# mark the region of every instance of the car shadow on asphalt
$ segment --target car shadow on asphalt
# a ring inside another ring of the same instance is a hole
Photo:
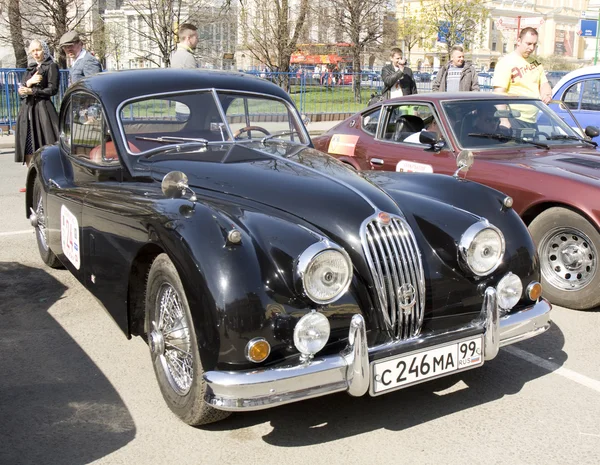
[[[89,463],[119,449],[135,438],[136,430],[132,417],[117,392],[96,365],[51,315],[47,312],[63,295],[67,288],[44,270],[30,267],[14,262],[0,262],[0,419],[0,464],[49,464],[54,463],[77,464]]]
[[[274,429],[262,438],[266,443],[282,447],[297,447],[325,443],[383,428],[395,431],[402,431],[436,419],[501,399],[505,396],[518,394],[525,384],[550,373],[546,370],[515,356],[506,350],[501,350],[498,356],[478,369],[435,380],[377,397],[364,396],[360,398],[354,398],[344,393],[336,394],[291,404],[268,410],[235,414],[227,420],[204,428],[215,430],[234,430],[268,422]],[[553,325],[547,332],[529,341],[525,341],[517,345],[522,350],[528,350],[528,342],[535,340],[545,346],[544,357],[552,360],[555,365],[562,366],[568,357],[562,349],[564,345],[564,336],[559,327]],[[457,383],[462,387],[453,389]]]

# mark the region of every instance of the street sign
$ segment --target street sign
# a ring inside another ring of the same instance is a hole
[[[581,31],[580,35],[583,37],[597,37],[597,32],[598,22],[595,20],[581,20],[579,30]]]

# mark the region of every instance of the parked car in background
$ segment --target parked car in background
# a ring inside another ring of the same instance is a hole
[[[539,100],[488,93],[427,93],[388,100],[353,115],[321,136],[313,139],[316,148],[325,151],[358,170],[417,171],[450,174],[454,172],[457,158],[464,150],[475,154],[475,162],[468,174],[468,178],[507,193],[514,199],[514,208],[528,226],[538,248],[545,295],[554,303],[576,309],[588,309],[600,305],[600,256],[600,164],[595,143],[574,130]],[[598,128],[586,128],[588,136],[598,135]],[[340,142],[347,140],[352,141],[351,147]],[[526,124],[523,117],[534,122]]]
[[[568,74],[568,71],[547,71],[546,73],[546,77],[551,87],[554,87],[564,76]]]
[[[533,241],[506,194],[458,177],[375,172],[360,174],[346,164],[315,150],[291,98],[277,85],[246,74],[176,69],[156,69],[103,73],[80,81],[68,89],[60,111],[60,141],[36,153],[28,173],[25,209],[34,227],[41,259],[51,267],[64,266],[99,300],[127,336],[140,336],[147,340],[156,377],[166,403],[184,421],[195,426],[223,419],[229,412],[257,410],[338,392],[377,396],[435,378],[476,368],[496,357],[499,348],[540,334],[550,327],[550,305],[541,295],[539,263]],[[467,169],[471,161],[467,155],[459,161],[459,169]],[[338,141],[340,148],[352,146],[352,138]]]
[[[431,82],[432,78],[431,74],[427,72],[415,72],[414,75],[415,82]]]
[[[570,110],[570,112],[556,104],[551,104],[551,108],[555,111],[569,124],[573,127],[577,127],[577,122],[584,127],[590,125],[600,127],[600,66],[591,66],[576,70],[564,75],[554,86],[552,91],[554,100],[561,100]],[[596,136],[593,140],[600,144],[600,136]],[[575,123],[571,114],[578,120]]]

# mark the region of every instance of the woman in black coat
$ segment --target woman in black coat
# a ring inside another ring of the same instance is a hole
[[[52,58],[48,48],[44,41],[34,40],[30,43],[29,52],[36,62],[28,67],[21,81],[18,92],[21,98],[21,104],[16,127],[15,152],[15,161],[29,165],[33,153],[44,145],[55,143],[58,139],[58,115],[50,97],[57,95],[59,88],[59,68]]]

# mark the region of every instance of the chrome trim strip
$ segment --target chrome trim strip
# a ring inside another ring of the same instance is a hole
[[[366,327],[363,317],[357,314],[353,316],[349,330],[348,345],[345,350],[338,354],[315,358],[309,362],[303,363],[297,359],[284,366],[235,372],[209,371],[204,374],[204,379],[207,384],[205,400],[208,404],[218,409],[231,411],[258,410],[325,395],[337,392],[346,391],[354,396],[360,396],[367,392],[370,385],[369,361],[379,352],[384,350],[389,354],[402,354],[403,345],[435,341],[440,335],[429,335],[407,341],[398,341],[368,348],[366,342]],[[541,299],[533,305],[513,314],[509,314],[499,320],[499,327],[494,325],[494,315],[498,315],[494,288],[488,288],[482,311],[483,321],[481,317],[468,327],[449,332],[457,334],[457,341],[465,329],[485,329],[484,344],[488,341],[488,328],[496,337],[500,347],[541,334],[551,326],[550,313],[551,307],[548,301]],[[492,349],[485,347],[486,360]]]
[[[377,158],[371,158],[370,161],[371,164],[376,165],[383,165],[384,163],[385,162],[381,159]]]

